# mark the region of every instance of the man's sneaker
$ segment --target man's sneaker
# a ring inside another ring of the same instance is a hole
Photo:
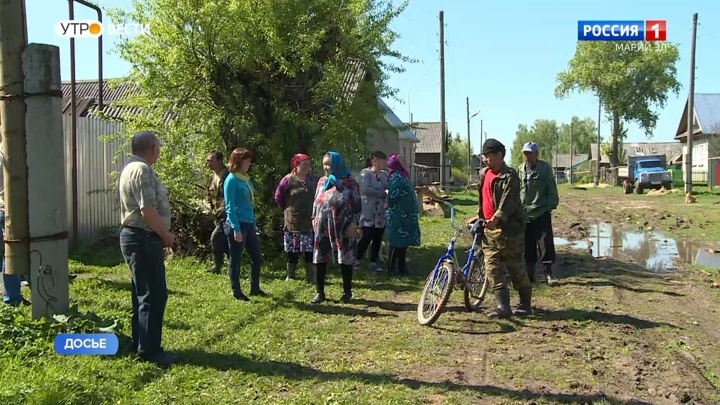
[[[382,272],[383,270],[381,266],[380,266],[376,263],[371,263],[371,267],[372,271],[378,272]]]

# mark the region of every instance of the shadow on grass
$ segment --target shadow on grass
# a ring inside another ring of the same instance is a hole
[[[297,309],[305,311],[314,312],[319,314],[336,315],[357,316],[374,318],[385,317],[395,317],[398,315],[389,314],[385,314],[377,312],[345,306],[340,306],[328,304],[329,300],[322,304],[309,304],[294,302],[293,304]]]
[[[540,308],[535,308],[532,316],[542,318],[543,320],[558,321],[591,321],[601,323],[632,326],[638,329],[648,329],[662,327],[666,327],[677,328],[677,326],[662,322],[658,322],[637,318],[632,316],[608,313],[600,311],[589,311],[578,309],[570,309],[554,311],[545,310]]]
[[[657,293],[666,295],[674,297],[683,297],[687,295],[670,291],[666,291],[651,289],[641,288],[624,285],[619,283],[608,280],[609,281],[584,281],[582,282],[566,281],[562,284],[579,286],[598,287],[611,286],[620,289],[637,293]]]
[[[130,281],[122,281],[113,279],[97,278],[91,278],[97,281],[101,284],[102,288],[118,292],[124,292],[131,293],[131,285]],[[188,293],[178,290],[168,289],[168,296],[187,296]]]
[[[417,311],[417,304],[405,303],[383,302],[378,301],[362,299],[357,299],[353,301],[354,304],[363,305],[370,307],[374,307],[389,311],[399,312],[412,311]]]
[[[377,282],[369,281],[365,282],[365,287],[371,290],[376,291],[391,291],[397,293],[404,293],[409,292],[420,291],[422,287],[422,280],[418,279],[412,284],[406,284],[394,283],[389,280],[385,282]]]
[[[526,400],[541,399],[549,401],[580,404],[604,401],[620,405],[647,405],[651,403],[638,401],[625,401],[607,396],[603,393],[589,394],[572,394],[539,392],[527,389],[517,390],[490,385],[483,385],[461,384],[449,381],[439,382],[424,381],[417,379],[400,378],[394,375],[359,372],[327,372],[294,363],[278,361],[264,361],[254,360],[238,354],[225,354],[195,350],[179,351],[182,364],[210,368],[220,371],[240,370],[246,373],[266,377],[281,377],[292,381],[315,380],[319,382],[346,381],[361,381],[375,385],[393,384],[400,385],[416,390],[423,388],[429,388],[437,390],[445,390],[457,392],[471,390],[487,395],[512,399],[522,399]]]
[[[454,327],[433,325],[431,328],[442,331],[451,333],[467,335],[482,335],[503,334],[516,332],[517,328],[513,325],[505,323],[495,323],[499,329],[495,330],[491,330],[487,329],[483,330],[478,330],[467,324],[472,324],[488,326],[494,324],[491,322],[485,322],[474,320],[467,320],[461,323],[465,325]]]

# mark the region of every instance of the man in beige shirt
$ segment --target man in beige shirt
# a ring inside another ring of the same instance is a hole
[[[226,221],[226,216],[224,202],[224,192],[223,188],[224,182],[229,173],[223,161],[223,154],[219,151],[213,151],[208,154],[207,161],[207,165],[213,172],[212,179],[208,190],[207,199],[210,209],[210,214],[215,222],[215,227],[211,235],[211,245],[213,252],[213,266],[206,271],[217,274],[223,270],[224,257],[229,255],[229,243],[224,231],[224,225]]]
[[[169,200],[167,190],[160,181],[152,166],[158,159],[161,145],[157,135],[148,131],[142,131],[134,134],[131,143],[132,155],[120,174],[119,185],[121,224],[120,243],[121,251],[130,270],[132,281],[132,340],[133,348],[138,354],[140,360],[153,362],[159,365],[169,365],[177,361],[177,357],[164,350],[161,345],[163,320],[168,295],[166,283],[163,247],[172,247],[175,237],[170,231],[171,219]]]

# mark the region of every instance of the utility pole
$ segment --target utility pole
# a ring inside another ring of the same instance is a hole
[[[600,127],[601,115],[601,101],[602,100],[598,99],[598,119],[597,124],[598,128],[597,129],[597,151],[596,168],[595,172],[594,181],[595,186],[599,186],[600,172],[601,150],[601,131]]]
[[[556,140],[555,163],[555,167],[554,169],[556,182],[559,176],[558,172],[559,164],[558,158],[559,156],[559,134],[558,132]]]
[[[685,193],[692,193],[692,183],[693,179],[692,174],[693,162],[692,164],[693,152],[694,111],[694,95],[695,73],[696,36],[698,13],[693,13],[693,19],[691,45],[690,70],[690,76],[688,102],[687,123],[687,152],[684,160],[685,172]]]
[[[445,113],[445,82],[444,59],[444,13],[441,9],[439,12],[439,19],[440,57],[439,61],[440,65],[440,109],[441,131],[441,145],[440,168],[440,176],[441,190],[445,188],[447,179],[446,177],[447,139],[447,133]]]
[[[4,198],[6,218],[4,242],[6,246],[6,266],[5,273],[12,275],[30,275],[30,247],[28,197],[28,172],[26,150],[25,115],[25,93],[22,54],[27,44],[27,30],[25,16],[25,2],[14,0],[0,0],[0,129],[2,133],[2,140],[1,144],[3,156],[4,184]]]
[[[484,140],[483,124],[483,120],[481,118],[480,125],[480,150],[482,150],[482,146],[484,142],[485,138]]]
[[[569,184],[572,185],[573,183],[573,121],[571,118],[570,129],[570,143],[569,147],[570,157],[569,180]]]
[[[468,174],[471,175],[472,169],[472,158],[471,154],[470,135],[470,118],[469,101],[469,97],[466,97],[466,107],[467,127],[467,131],[468,153]]]

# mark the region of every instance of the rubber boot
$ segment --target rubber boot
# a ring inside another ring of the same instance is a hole
[[[306,282],[309,284],[315,284],[315,271],[313,263],[309,262],[305,262],[305,266]]]
[[[346,303],[350,302],[352,298],[352,284],[353,268],[349,265],[342,265],[341,270],[343,286],[343,290],[344,294],[341,298],[341,302]]]
[[[506,287],[495,291],[494,293],[497,304],[497,308],[493,311],[488,314],[488,318],[492,319],[496,318],[503,319],[508,318],[512,316],[512,311],[510,307],[510,296],[509,291]]]
[[[315,269],[316,291],[317,293],[311,302],[313,304],[318,304],[324,302],[326,298],[324,288],[327,268],[327,264],[321,264],[320,266],[314,265]]]
[[[555,286],[558,284],[558,280],[553,277],[552,274],[552,266],[550,265],[544,265],[544,272],[546,279],[546,281],[548,286]]]
[[[526,271],[530,282],[533,283],[535,282],[535,267],[536,269],[535,263],[526,263]]]
[[[296,275],[296,270],[297,264],[295,263],[286,263],[286,277],[285,281],[289,281],[294,279]]]
[[[521,287],[518,291],[520,302],[515,310],[513,310],[513,315],[518,316],[526,316],[531,314],[531,305],[532,289],[531,285],[526,287]]]

